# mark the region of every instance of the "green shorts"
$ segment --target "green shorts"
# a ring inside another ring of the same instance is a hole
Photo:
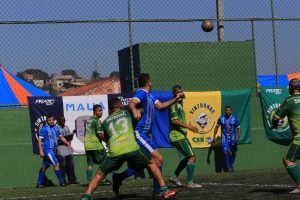
[[[92,166],[96,164],[97,165],[101,165],[105,159],[106,157],[106,153],[104,149],[100,149],[102,150],[86,150],[87,164],[90,166]]]
[[[128,166],[136,170],[138,170],[147,167],[148,164],[151,159],[150,155],[140,148],[138,150],[124,154],[119,156],[111,157],[108,156],[105,160],[100,168],[101,171],[105,173],[103,174],[108,174],[119,169],[123,164],[123,163],[127,161],[128,162]]]
[[[178,151],[181,155],[182,156],[186,158],[194,156],[195,154],[189,141],[186,137],[185,139],[177,140],[178,141],[173,141],[172,143],[174,146]]]
[[[287,152],[285,156],[285,159],[289,161],[294,162],[300,159],[300,145],[295,144],[292,142],[289,147]]]

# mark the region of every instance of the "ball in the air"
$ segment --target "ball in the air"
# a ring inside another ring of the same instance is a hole
[[[212,31],[214,27],[214,23],[213,20],[204,20],[202,23],[202,30],[206,32],[211,32]]]

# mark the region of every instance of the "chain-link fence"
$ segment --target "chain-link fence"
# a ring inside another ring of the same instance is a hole
[[[207,42],[218,42],[217,11],[217,2],[221,2],[223,7],[224,41],[239,41],[254,40],[256,69],[258,75],[268,74],[272,75],[285,74],[299,71],[298,63],[300,58],[298,48],[300,44],[298,37],[300,17],[297,9],[300,5],[300,1],[292,0],[286,2],[274,0],[245,0],[201,1],[197,0],[179,1],[141,1],[133,0],[113,1],[81,0],[67,1],[3,0],[0,4],[0,30],[1,34],[0,45],[0,63],[6,70],[43,89],[56,94],[69,90],[75,87],[88,84],[92,81],[104,79],[108,77],[119,77],[119,64],[118,51],[136,44],[143,43]],[[214,19],[215,27],[212,32],[206,33],[201,28],[202,19]],[[173,66],[180,74],[184,73],[182,66]],[[66,77],[60,75],[72,75]]]

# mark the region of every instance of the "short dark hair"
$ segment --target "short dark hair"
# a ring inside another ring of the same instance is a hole
[[[47,121],[49,118],[53,118],[55,117],[51,114],[50,114],[46,116]]]
[[[289,88],[292,90],[298,90],[299,92],[300,88],[300,80],[297,78],[293,78],[295,79],[291,79],[289,82]]]
[[[111,109],[115,108],[118,103],[121,103],[121,100],[119,98],[115,97],[111,99],[110,99],[108,103],[109,109]]]
[[[138,78],[138,82],[139,86],[137,87],[144,87],[149,80],[150,80],[150,75],[147,73],[143,73],[141,74],[140,74]]]
[[[179,90],[183,88],[179,85],[175,85],[173,86],[172,87],[172,93],[174,94],[176,90]]]
[[[230,108],[231,110],[231,106],[228,105],[224,108],[226,109]]]
[[[93,111],[94,113],[97,109],[98,108],[102,108],[102,106],[98,104],[95,104],[93,107]]]

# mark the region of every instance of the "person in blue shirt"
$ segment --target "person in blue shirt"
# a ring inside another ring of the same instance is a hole
[[[234,170],[233,166],[236,156],[238,141],[239,143],[241,129],[239,120],[233,115],[232,114],[232,110],[230,106],[226,106],[225,109],[225,114],[218,119],[217,124],[214,131],[213,142],[215,142],[215,138],[218,131],[218,128],[221,127],[221,134],[222,146],[225,158],[226,168],[227,168],[226,172],[233,172]]]
[[[54,120],[54,116],[50,115],[45,118],[47,119],[46,120],[47,124],[42,128],[39,134],[38,142],[39,154],[41,158],[43,158],[42,166],[40,169],[38,179],[36,185],[37,188],[43,187],[42,183],[45,175],[46,170],[52,165],[54,166],[55,172],[61,186],[65,186],[64,180],[61,173],[58,160],[56,157],[56,151],[58,144],[58,139],[59,139],[67,146],[72,150],[73,150],[71,146],[68,142],[62,135],[59,130],[59,128],[55,125]]]
[[[143,149],[151,155],[152,160],[160,169],[162,172],[163,157],[158,150],[156,146],[152,141],[150,137],[150,133],[153,125],[154,117],[154,109],[162,110],[169,107],[173,104],[181,100],[183,96],[183,93],[179,93],[172,99],[168,101],[162,103],[151,93],[152,85],[152,81],[149,74],[143,73],[138,77],[139,88],[136,92],[134,96],[131,100],[129,104],[129,109],[132,113],[133,117],[137,122],[135,129],[135,136],[138,143]],[[120,174],[113,174],[113,190],[116,194],[119,192],[119,188],[125,178],[131,176],[136,172],[132,169],[128,167],[125,171]],[[158,195],[160,192],[160,186],[154,178],[154,195]]]

